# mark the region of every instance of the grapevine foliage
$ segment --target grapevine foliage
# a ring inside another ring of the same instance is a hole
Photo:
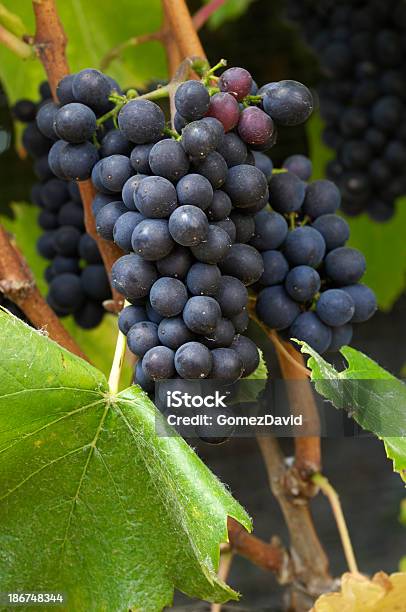
[[[309,355],[308,366],[311,370],[311,378],[315,383],[316,390],[322,395],[331,401],[336,408],[348,410],[353,418],[362,428],[375,434],[384,442],[387,455],[393,462],[395,471],[399,472],[403,480],[406,480],[406,439],[404,435],[406,430],[405,406],[406,402],[406,385],[388,372],[367,356],[349,347],[343,347],[341,353],[348,363],[348,367],[340,372],[327,362],[310,347],[304,343],[300,343],[302,352]]]

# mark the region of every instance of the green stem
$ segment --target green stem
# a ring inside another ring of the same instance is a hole
[[[36,56],[35,55],[34,48],[26,43],[9,31],[0,25],[0,44],[2,44],[11,50],[16,55],[23,59],[28,59]]]
[[[312,302],[310,306],[310,310],[313,312],[317,311],[316,310],[318,300],[320,296],[320,292],[317,292],[313,297]]]
[[[96,124],[97,126],[101,125],[107,121],[109,119],[116,116],[121,108],[124,106],[125,102],[121,102],[123,103],[118,103],[114,108],[103,115],[101,117],[97,119]]]
[[[115,352],[109,377],[108,381],[109,389],[111,394],[117,394],[119,387],[120,378],[125,355],[126,347],[126,336],[119,330],[116,343]],[[131,304],[126,299],[123,304],[123,308]]]
[[[135,99],[133,98],[139,97],[137,90],[133,89],[129,89],[126,93],[126,96],[128,100]]]
[[[252,104],[258,104],[262,102],[262,96],[258,95],[247,95],[243,100],[243,104],[247,106],[251,105]]]
[[[3,3],[0,3],[0,24],[8,31],[16,36],[21,39],[28,31],[28,29],[18,15],[10,11],[5,7]]]
[[[164,134],[167,135],[176,140],[180,140],[181,138],[177,131],[168,127],[165,127],[164,130]]]
[[[303,219],[300,223],[300,226],[303,226],[307,224],[311,221],[311,218],[307,215],[305,215]]]
[[[225,59],[221,59],[218,63],[207,71],[204,76],[205,79],[209,78],[219,69],[223,67],[227,66],[227,60]]]
[[[170,96],[170,88],[167,84],[166,86],[160,87],[155,90],[139,96],[139,98],[153,100],[162,99]]]
[[[288,170],[284,168],[273,168],[272,173],[274,175],[288,172]]]
[[[123,365],[126,347],[126,337],[120,330],[118,333],[114,357],[110,374],[108,382],[110,393],[115,395],[118,391],[122,367]]]
[[[288,216],[289,222],[289,226],[291,230],[294,230],[296,226],[296,214],[295,212],[291,212]]]

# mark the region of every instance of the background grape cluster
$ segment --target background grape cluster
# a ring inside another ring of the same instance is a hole
[[[13,110],[15,117],[26,124],[22,138],[23,147],[34,160],[34,170],[39,182],[33,185],[30,198],[39,207],[38,224],[44,232],[38,241],[37,247],[40,254],[51,262],[44,273],[49,286],[48,301],[50,305],[59,316],[73,315],[77,324],[87,330],[101,323],[104,313],[102,302],[111,297],[109,284],[96,242],[85,231],[83,209],[77,182],[58,179],[50,168],[48,161],[48,153],[55,139],[49,130],[41,131],[42,122],[41,117],[53,105],[48,83],[43,82],[39,90],[41,98],[39,103],[24,99],[17,102]]]
[[[395,200],[406,193],[406,177],[403,171],[406,164],[406,128],[405,113],[406,91],[406,71],[404,62],[406,23],[406,4],[401,0],[386,2],[382,0],[288,0],[288,15],[299,24],[308,44],[314,49],[325,77],[318,87],[321,115],[325,122],[323,141],[337,153],[327,168],[328,177],[336,182],[342,193],[342,208],[348,215],[357,215],[365,211],[374,221],[385,221],[393,217]]]

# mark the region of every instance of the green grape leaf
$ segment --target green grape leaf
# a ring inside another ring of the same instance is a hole
[[[236,394],[233,398],[233,404],[242,403],[249,403],[253,402],[256,403],[260,394],[266,387],[268,376],[268,371],[266,363],[264,359],[263,353],[259,348],[260,361],[258,366],[254,372],[253,372],[247,377],[238,381],[236,387]]]
[[[393,461],[394,468],[406,483],[406,385],[388,372],[371,359],[362,353],[348,346],[342,348],[340,352],[346,360],[348,367],[342,371],[338,371],[307,344],[297,341],[301,346],[301,352],[310,355],[307,366],[311,371],[311,379],[315,384],[317,392],[327,398],[335,407],[346,410],[362,428],[373,433],[383,441],[388,458]],[[351,380],[351,384],[344,383]]]
[[[380,309],[386,311],[390,310],[394,303],[404,291],[406,275],[406,244],[403,234],[398,229],[406,226],[406,197],[396,199],[396,212],[392,219],[384,223],[378,223],[373,221],[365,214],[355,217],[344,216],[350,227],[350,238],[347,245],[363,251],[367,264],[367,271],[362,281],[374,290]],[[322,135],[324,124],[319,114],[315,113],[307,123],[306,126],[310,152],[313,168],[312,180],[326,178],[326,164],[335,157],[335,152],[322,143]]]
[[[89,67],[98,68],[102,57],[112,48],[132,37],[159,29],[161,21],[161,9],[160,0],[120,0],[119,11],[116,3],[106,0],[90,2],[83,0],[74,0],[67,2],[59,0],[57,4],[59,14],[68,38],[67,54],[71,70],[76,71]],[[108,72],[123,88],[140,85],[151,78],[163,79],[167,76],[164,51],[158,41],[145,44],[127,49],[120,58],[112,63]],[[21,97],[38,98],[37,90],[39,82],[46,77],[40,62],[36,58],[24,62],[7,49],[2,49],[2,60],[0,64],[0,78],[12,103]],[[34,33],[35,27],[31,0],[3,0],[3,5],[8,9],[17,13],[29,29],[30,34]],[[136,19],[128,17],[136,15]]]
[[[254,0],[226,0],[223,5],[218,8],[211,16],[209,19],[209,26],[213,29],[220,27],[224,23],[228,21],[238,19],[242,15],[243,15],[253,1]],[[209,0],[205,0],[205,4],[211,1]]]
[[[91,365],[63,349],[48,338],[2,310],[0,314],[0,483],[0,591],[58,591],[67,593],[66,611],[103,610],[126,612],[129,608],[154,612],[170,605],[175,587],[192,597],[220,602],[238,598],[237,594],[217,577],[220,543],[227,541],[227,516],[232,516],[250,530],[250,518],[180,436],[174,435],[152,403],[137,385],[115,395],[110,394],[105,376]],[[167,427],[168,436],[157,436],[156,426]]]
[[[268,369],[266,363],[264,359],[263,352],[259,349],[258,349],[260,357],[259,365],[258,366],[255,371],[251,373],[248,377],[245,378],[245,380],[267,380],[268,376]]]

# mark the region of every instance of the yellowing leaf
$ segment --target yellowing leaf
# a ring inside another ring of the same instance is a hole
[[[318,598],[311,612],[406,612],[406,573],[395,573],[389,576],[383,572],[379,572],[371,579],[359,574],[344,573],[341,580],[341,592],[325,594]]]

